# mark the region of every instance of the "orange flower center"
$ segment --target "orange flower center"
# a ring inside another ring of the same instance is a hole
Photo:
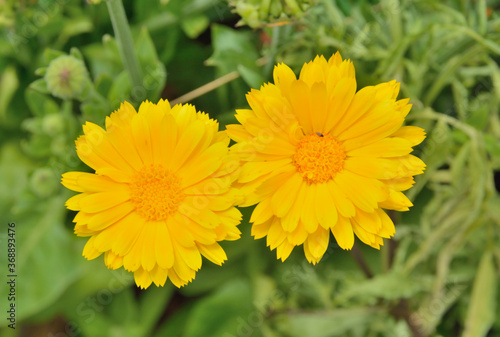
[[[161,165],[152,165],[146,166],[134,176],[131,186],[132,195],[131,200],[135,205],[136,211],[141,215],[151,220],[157,221],[165,219],[169,215],[177,211],[179,205],[185,197],[181,189],[180,179]]]
[[[320,183],[325,182],[333,178],[336,173],[343,170],[343,164],[346,156],[341,144],[333,137],[329,135],[322,135],[314,133],[306,136],[298,143],[296,152],[293,157],[293,161],[297,169],[302,175],[304,179],[310,183]]]

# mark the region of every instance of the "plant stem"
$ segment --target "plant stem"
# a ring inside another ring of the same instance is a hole
[[[264,73],[267,77],[267,74],[271,73],[274,65],[277,53],[280,37],[280,26],[276,26],[272,28],[270,49],[269,50],[269,55],[268,62],[265,64],[264,69]]]
[[[354,244],[350,252],[352,256],[360,268],[366,276],[368,278],[373,278],[374,275],[367,263],[362,253],[356,244]]]
[[[142,73],[134,47],[131,32],[123,5],[122,0],[107,0],[107,6],[115,35],[119,48],[120,55],[125,68],[128,72],[131,80],[132,89],[143,87]]]

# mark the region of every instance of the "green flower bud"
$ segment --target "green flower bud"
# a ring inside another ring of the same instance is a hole
[[[258,28],[269,25],[282,24],[294,20],[299,19],[315,0],[230,0],[229,2],[230,6],[234,7],[234,11],[243,18],[238,23],[238,25],[246,24],[253,28]]]
[[[53,155],[58,156],[62,156],[68,153],[68,143],[65,137],[58,137],[53,139],[50,146],[50,150]]]
[[[47,86],[52,95],[64,99],[71,99],[80,94],[83,90],[88,80],[88,74],[84,63],[80,60],[72,56],[64,55],[58,57],[50,62],[50,63],[45,74],[45,79],[47,83]]]
[[[30,185],[32,192],[41,198],[45,198],[51,196],[59,187],[59,178],[51,169],[47,167],[43,167],[35,170],[31,176],[30,181]]]
[[[64,118],[61,114],[53,113],[55,114],[50,114],[43,117],[42,122],[42,131],[46,134],[53,137],[58,135],[62,133],[64,131],[65,123]]]

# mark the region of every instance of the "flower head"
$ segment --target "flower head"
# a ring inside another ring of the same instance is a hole
[[[153,281],[157,286],[164,285],[168,277],[177,288],[191,281],[202,264],[202,255],[219,266],[227,258],[218,241],[233,240],[240,238],[240,232],[237,228],[242,215],[234,206],[239,196],[238,191],[232,187],[239,165],[238,161],[228,150],[229,139],[225,132],[218,132],[218,123],[189,105],[176,105],[172,109],[167,101],[160,100],[157,105],[149,102],[142,103],[137,113],[127,101],[106,120],[106,130],[88,121],[83,127],[84,135],[76,140],[77,152],[81,160],[94,169],[96,173],[70,172],[63,174],[62,184],[68,188],[81,193],[69,199],[66,204],[69,209],[78,211],[75,220],[75,234],[89,237],[82,254],[89,260],[104,254],[105,264],[113,270],[122,267],[133,272],[138,287],[147,288]]]
[[[352,249],[355,234],[363,242],[378,249],[383,243],[383,238],[391,238],[395,232],[394,224],[383,209],[406,211],[412,204],[402,192],[414,184],[413,176],[424,172],[425,165],[420,159],[410,154],[413,146],[419,144],[425,137],[424,131],[418,127],[402,125],[411,107],[408,99],[396,100],[400,85],[394,81],[364,88],[356,92],[356,82],[353,64],[336,53],[328,61],[321,55],[303,66],[298,79],[288,66],[279,63],[274,70],[274,84],[265,84],[258,90],[253,90],[246,96],[251,109],[238,110],[236,116],[241,125],[228,125],[228,133],[236,142],[231,151],[239,155],[243,163],[238,183],[247,197],[242,206],[257,204],[251,217],[252,235],[256,238],[267,236],[267,244],[273,249],[277,248],[277,256],[285,261],[295,246],[302,245],[308,262],[317,263],[327,250],[331,230],[340,248]]]

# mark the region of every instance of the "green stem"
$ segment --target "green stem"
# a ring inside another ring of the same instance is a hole
[[[139,88],[143,86],[142,73],[134,47],[131,33],[124,8],[121,0],[108,0],[107,3],[108,10],[117,42],[119,47],[120,55],[123,63],[129,74],[131,80],[132,88]]]
[[[358,246],[354,244],[350,252],[352,257],[353,257],[358,266],[368,279],[369,278],[373,278],[374,274],[371,270],[361,251]]]
[[[267,63],[264,67],[264,72],[266,75],[272,72],[278,50],[278,48],[280,37],[280,26],[276,26],[272,28],[272,32],[271,41],[269,52],[269,57]]]

